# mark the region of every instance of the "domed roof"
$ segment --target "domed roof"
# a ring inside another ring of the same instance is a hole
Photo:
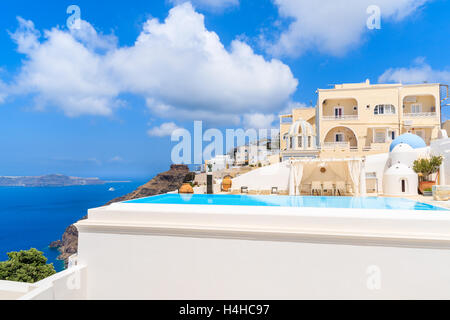
[[[426,147],[426,144],[422,138],[417,135],[409,133],[406,133],[399,136],[391,143],[390,147],[390,151],[391,151],[398,145],[402,143],[410,146],[414,149],[422,148]]]
[[[414,151],[413,147],[408,144],[404,143],[399,143],[393,148],[391,152],[394,153],[405,152],[409,152]]]
[[[289,135],[292,136],[296,136],[300,133],[303,135],[314,135],[314,132],[312,127],[311,124],[306,121],[302,119],[300,119],[291,125],[289,132]]]
[[[393,164],[389,169],[385,171],[384,175],[403,175],[401,176],[408,175],[416,175],[416,173],[411,168],[404,164],[400,163],[395,163],[397,164]]]

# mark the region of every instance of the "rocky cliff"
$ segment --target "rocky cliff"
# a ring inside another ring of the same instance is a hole
[[[178,190],[188,175],[192,175],[186,165],[171,165],[170,170],[159,174],[151,180],[134,191],[128,194],[110,201],[106,205],[117,202],[129,200],[166,193],[171,191]],[[68,257],[77,252],[78,242],[78,232],[75,226],[71,224],[65,231],[61,239],[51,243],[49,247],[58,248],[61,254],[60,254],[59,259],[63,259],[67,261]],[[83,219],[87,219],[86,215]]]

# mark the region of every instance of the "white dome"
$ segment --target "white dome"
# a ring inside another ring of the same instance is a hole
[[[399,143],[401,144],[396,145],[391,152],[391,153],[408,152],[414,152],[414,147],[413,149],[410,145],[403,143]]]
[[[300,119],[291,125],[289,132],[289,136],[296,136],[300,134],[303,135],[315,135],[312,127],[311,124],[302,119]]]
[[[397,145],[396,145],[389,155],[389,166],[393,166],[399,163],[400,163],[407,166],[408,167],[412,167],[413,164],[415,160],[419,157],[419,153],[418,150],[420,149],[415,149],[409,145],[407,144],[402,143]]]
[[[416,174],[412,169],[412,168],[404,164],[400,163],[394,163],[384,174],[385,176],[392,175],[416,175]]]

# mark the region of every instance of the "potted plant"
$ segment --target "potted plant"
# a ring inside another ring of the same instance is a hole
[[[426,196],[430,196],[434,195],[432,193],[432,188],[427,188],[423,190],[423,195]]]
[[[433,185],[435,185],[437,181],[433,181],[431,175],[438,172],[443,160],[443,156],[433,156],[430,158],[424,158],[415,160],[413,165],[413,169],[419,176],[419,191],[423,194],[426,189],[431,189]]]

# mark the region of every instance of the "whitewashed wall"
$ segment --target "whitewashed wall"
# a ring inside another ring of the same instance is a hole
[[[297,208],[205,206],[170,206],[120,205],[89,212],[90,218],[76,224],[80,231],[79,246],[79,262],[87,265],[87,298],[92,299],[320,299],[450,299],[450,238],[448,234],[450,219],[441,213],[405,211],[361,210],[320,208],[304,210]]]
[[[442,138],[444,139],[435,140],[431,142],[431,153],[434,155],[442,155],[444,158],[443,162],[443,166],[441,168],[441,172],[443,168],[444,174],[444,184],[449,185],[450,183],[450,138]]]
[[[243,186],[247,186],[251,190],[271,190],[272,187],[278,187],[278,190],[288,190],[290,168],[288,162],[283,162],[259,168],[237,177],[232,180],[232,189],[239,189]]]

